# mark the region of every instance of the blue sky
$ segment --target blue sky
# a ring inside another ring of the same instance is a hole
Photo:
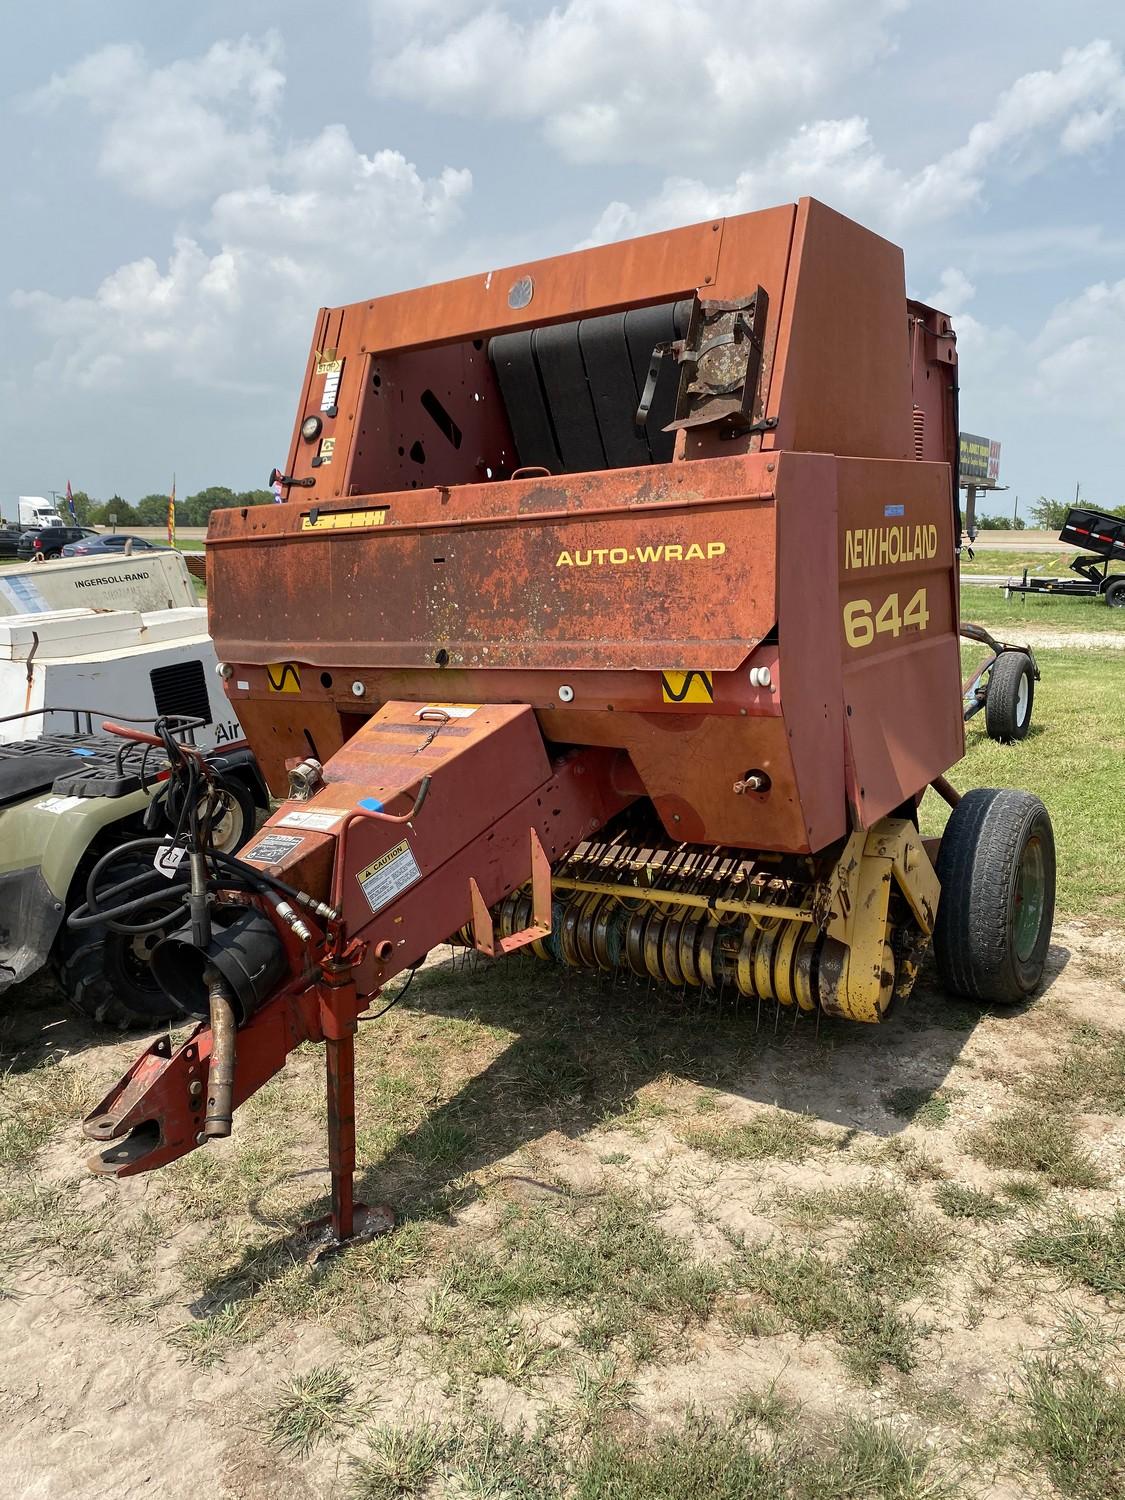
[[[9,435],[0,467],[0,509],[10,514],[16,494],[74,487],[133,498],[177,480],[181,495],[209,484],[258,485],[284,456],[315,308],[607,239],[815,194],[905,246],[910,291],[953,313],[960,337],[963,426],[1003,441],[1002,475],[1023,507],[1041,493],[1125,502],[1125,9],[1118,0],[1042,7],[952,0],[940,7],[894,0],[574,0],[412,0],[340,0],[328,8],[261,0],[171,8],[137,0],[53,0],[10,9],[0,68],[0,121],[7,150],[0,260],[0,385]]]

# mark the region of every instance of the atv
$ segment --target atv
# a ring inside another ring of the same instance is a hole
[[[163,934],[158,906],[152,907],[154,927],[144,935],[124,934],[105,921],[71,927],[68,920],[86,901],[88,883],[102,859],[133,839],[165,834],[172,849],[180,812],[159,734],[144,746],[102,733],[49,733],[37,739],[0,743],[0,996],[50,964],[72,1005],[92,1020],[118,1028],[161,1025],[179,1015],[153,979],[147,955]],[[199,753],[207,774],[210,824],[215,847],[228,854],[237,851],[255,831],[259,811],[268,808],[268,791],[248,746]],[[138,894],[158,888],[174,871],[155,862],[150,853],[125,855],[113,862],[116,878],[133,880]],[[174,918],[177,902],[170,897],[165,915]]]

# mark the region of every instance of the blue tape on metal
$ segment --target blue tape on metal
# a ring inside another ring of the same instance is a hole
[[[884,517],[900,516],[904,516],[905,512],[905,504],[889,504],[884,506]]]
[[[96,752],[87,748],[71,747],[71,754],[83,757],[94,757]]]
[[[382,812],[384,809],[384,804],[376,798],[372,797],[359,799],[358,806],[366,810],[376,812]]]

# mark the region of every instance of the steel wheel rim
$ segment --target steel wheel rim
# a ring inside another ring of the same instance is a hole
[[[1013,923],[1013,939],[1016,956],[1022,962],[1028,961],[1033,953],[1040,933],[1045,905],[1046,868],[1042,845],[1038,836],[1028,840],[1021,855],[1014,898]]]
[[[1026,671],[1021,674],[1016,706],[1016,724],[1022,726],[1025,721],[1027,715],[1029,696],[1029,678]]]
[[[236,798],[229,791],[220,788],[214,794],[214,804],[211,827],[214,846],[222,852],[231,852],[243,835],[243,811]]]

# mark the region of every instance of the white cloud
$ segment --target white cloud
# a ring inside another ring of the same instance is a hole
[[[976,296],[976,287],[959,267],[949,266],[942,271],[937,285],[922,298],[925,303],[948,314],[957,333],[959,353],[961,357],[979,354],[987,342],[988,330],[966,309]]]
[[[716,189],[697,179],[667,178],[658,193],[637,207],[617,200],[606,207],[586,243],[596,243],[689,221],[755,209],[805,194],[820,197],[891,236],[986,205],[989,179],[1006,171],[1030,175],[1058,156],[1092,152],[1113,137],[1125,123],[1125,70],[1119,52],[1108,42],[1098,41],[1064,53],[1057,69],[1026,74],[1000,95],[990,116],[972,127],[961,145],[912,173],[891,164],[876,146],[866,120],[858,116],[808,123],[726,187]]]
[[[212,205],[211,226],[218,237],[244,244],[287,244],[330,249],[346,268],[350,257],[359,254],[368,265],[374,253],[385,256],[403,236],[440,233],[450,227],[473,184],[470,171],[446,168],[435,181],[426,181],[398,151],[382,150],[369,157],[356,148],[345,126],[336,124],[325,127],[315,138],[292,146],[281,158],[276,176],[282,187],[269,183],[223,193]]]
[[[103,125],[98,161],[99,170],[129,193],[159,203],[179,205],[213,193],[218,187],[253,181],[271,167],[276,117],[286,79],[278,67],[282,44],[274,32],[259,40],[219,41],[200,57],[153,68],[135,43],[106,46],[55,77],[27,101],[32,108],[61,108],[83,103]]]
[[[91,296],[59,297],[44,291],[14,292],[12,305],[30,314],[47,338],[47,351],[33,371],[37,379],[87,392],[122,390],[157,379],[172,382],[183,378],[222,389],[262,389],[269,372],[269,347],[290,320],[299,301],[309,305],[299,266],[282,255],[266,258],[229,246],[210,254],[193,237],[178,237],[164,270],[149,256],[124,265],[105,278]],[[271,310],[269,319],[252,316],[254,308]]]
[[[1121,413],[1125,406],[1125,278],[1112,282],[1099,282],[1055,306],[1029,350],[1034,364],[1031,386],[1033,395],[1057,418],[1063,414],[1077,416],[1088,422],[1106,421],[1112,430],[1119,428]]]
[[[197,222],[179,233],[164,265],[149,256],[121,265],[88,296],[61,297],[42,289],[15,291],[10,304],[37,324],[46,346],[34,369],[39,381],[89,392],[125,389],[175,379],[214,389],[253,391],[269,385],[279,364],[301,358],[317,306],[358,298],[420,279],[429,253],[456,221],[473,184],[469,171],[449,168],[428,179],[398,151],[362,152],[342,124],[327,125],[311,138],[282,142],[274,108],[286,81],[275,65],[276,43],[257,43],[217,44],[200,59],[149,70],[134,47],[103,49],[51,83],[46,91],[56,97],[82,97],[105,123],[101,157],[108,172],[123,172],[127,189],[153,199],[163,162],[182,186],[189,175],[200,194],[211,185]],[[130,141],[131,167],[126,173],[122,132],[127,112],[112,102],[118,88],[130,87],[138,99],[150,99],[171,77],[182,83],[178,120],[188,119],[187,94],[209,118],[202,161],[187,166],[173,151],[169,161],[167,133]],[[212,159],[220,142],[242,147],[237,167]],[[237,80],[225,94],[214,80],[225,62]],[[245,94],[257,124],[244,131]]]
[[[471,116],[540,123],[548,141],[571,161],[664,161],[671,149],[682,158],[749,141],[765,145],[840,82],[873,64],[893,47],[889,19],[905,8],[906,0],[790,0],[781,20],[774,0],[572,0],[526,20],[499,4],[434,3],[404,8],[398,0],[374,0],[375,84],[384,94]]]

